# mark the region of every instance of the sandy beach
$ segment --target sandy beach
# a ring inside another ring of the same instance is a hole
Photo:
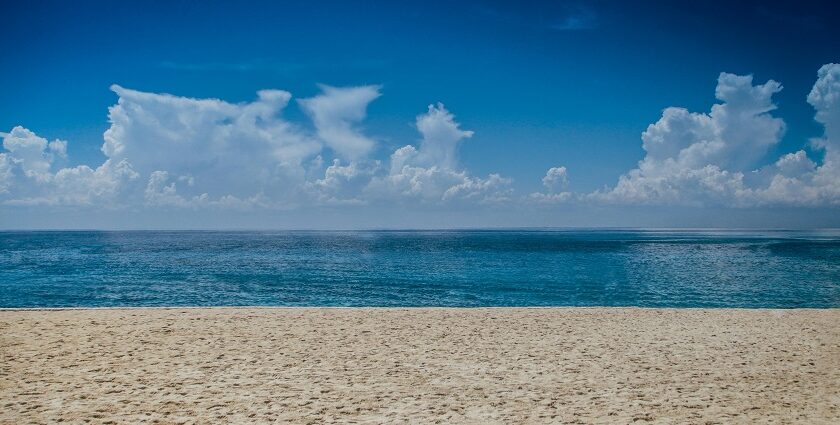
[[[366,423],[399,422],[424,423],[628,423],[640,421],[667,423],[723,423],[753,421],[765,423],[840,423],[840,310],[583,309],[579,308],[523,309],[348,309],[218,308],[214,309],[108,309],[98,310],[0,311],[0,422],[6,424],[89,421],[95,423],[205,423],[209,422]]]

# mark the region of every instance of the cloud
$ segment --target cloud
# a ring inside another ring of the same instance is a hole
[[[799,206],[840,206],[840,64],[826,64],[818,70],[817,80],[806,99],[816,110],[815,119],[824,126],[824,136],[811,142],[812,149],[823,153],[822,163],[818,164],[807,156],[804,150],[784,155],[771,166],[759,171],[770,180],[766,187],[760,187],[754,190],[755,204],[779,204]]]
[[[9,193],[13,182],[12,180],[14,176],[13,171],[14,164],[10,154],[0,153],[0,195]],[[1,136],[6,133],[2,133]]]
[[[716,97],[724,103],[714,105],[709,114],[692,113],[683,108],[670,107],[665,109],[661,118],[657,123],[650,125],[642,135],[643,147],[647,154],[644,161],[657,162],[672,160],[687,168],[699,168],[710,164],[729,169],[742,170],[749,168],[772,146],[779,142],[783,134],[784,124],[782,120],[771,116],[769,112],[776,108],[770,97],[781,90],[781,85],[772,80],[760,86],[752,86],[752,76],[738,76],[721,72],[716,90]]]
[[[457,164],[457,149],[460,141],[471,137],[475,134],[471,131],[461,130],[459,124],[454,120],[454,116],[446,110],[443,104],[439,103],[435,105],[429,105],[427,113],[418,116],[416,120],[416,128],[423,135],[414,160],[416,164],[437,166],[447,169],[454,169]]]
[[[548,204],[553,203],[560,203],[569,201],[574,198],[574,194],[565,190],[568,185],[568,175],[566,166],[550,167],[541,181],[547,192],[535,192],[528,195],[528,199],[535,202]]]
[[[42,181],[49,179],[51,166],[55,158],[66,158],[66,142],[58,139],[50,142],[21,126],[16,126],[8,133],[0,133],[3,138],[3,147],[9,152],[7,161],[15,163],[27,177]]]
[[[326,168],[323,178],[307,183],[308,192],[313,196],[318,204],[333,205],[360,205],[369,203],[363,194],[374,175],[379,171],[380,165],[378,161],[352,162],[344,166],[339,159],[335,159],[332,165]]]
[[[786,124],[773,114],[776,108],[773,97],[783,86],[772,80],[756,85],[752,77],[720,73],[715,93],[719,102],[703,114],[671,106],[640,135],[645,157],[612,186],[590,193],[570,192],[567,167],[550,167],[542,179],[544,190],[515,197],[511,179],[496,173],[476,177],[459,164],[459,147],[474,137],[442,103],[433,104],[415,118],[418,141],[399,147],[384,159],[375,157],[375,141],[361,130],[370,103],[380,95],[378,86],[339,88],[322,86],[323,93],[298,103],[315,127],[293,122],[282,116],[293,96],[283,90],[261,90],[250,102],[232,103],[217,99],[199,99],[133,90],[114,85],[117,102],[107,110],[110,126],[103,136],[102,151],[107,158],[98,166],[68,165],[68,142],[58,139],[51,141],[20,125],[0,135],[0,205],[76,205],[111,208],[204,209],[304,209],[317,206],[395,204],[433,205],[505,203],[516,199],[540,204],[581,203],[746,207],[769,206],[820,207],[840,205],[840,64],[822,66],[807,100],[815,109],[815,119],[825,127],[824,135],[811,141],[810,147],[767,160],[767,153],[781,141]]]
[[[809,158],[804,150],[784,155],[772,164],[762,167],[757,164],[771,147],[777,144],[784,134],[785,126],[782,120],[771,115],[776,108],[771,97],[782,89],[780,84],[772,80],[760,85],[753,85],[753,77],[721,73],[715,95],[722,103],[714,105],[708,114],[690,112],[683,108],[670,107],[665,109],[659,121],[650,125],[641,136],[646,154],[637,167],[622,176],[614,187],[592,193],[586,197],[599,202],[641,204],[750,206],[771,205],[808,206],[837,205],[840,201],[840,158],[837,140],[840,124],[840,65],[830,64],[822,67],[808,101],[817,110],[816,119],[825,126],[826,136],[812,143],[815,149],[825,150],[823,162],[819,165]]]
[[[547,170],[546,174],[542,180],[543,185],[549,190],[553,191],[566,188],[568,184],[567,169],[563,166],[558,167],[553,167]]]
[[[818,79],[808,96],[807,101],[817,110],[815,119],[825,126],[825,137],[821,146],[835,154],[840,154],[840,64],[832,64],[823,65],[818,72]]]
[[[58,140],[50,143],[20,126],[4,137],[4,147],[8,152],[0,162],[0,174],[8,203],[87,204],[110,195],[109,205],[141,203],[148,206],[190,206],[227,205],[232,200],[266,200],[280,208],[296,200],[306,177],[305,161],[321,151],[323,143],[280,116],[292,96],[286,91],[260,90],[255,101],[235,104],[216,99],[197,99],[131,90],[115,85],[111,88],[118,96],[118,102],[109,109],[110,126],[103,135],[102,151],[108,159],[94,170],[86,166],[58,169],[53,166],[55,159],[66,156],[66,142]]]
[[[110,128],[105,132],[102,150],[111,160],[127,160],[138,173],[149,178],[149,185],[159,184],[161,176],[191,183],[162,186],[168,197],[145,196],[156,204],[164,204],[163,199],[173,200],[174,191],[190,199],[219,199],[230,194],[242,197],[264,196],[279,202],[291,199],[305,178],[304,161],[322,150],[320,142],[280,116],[292,96],[289,92],[277,90],[261,90],[253,102],[234,104],[216,99],[197,99],[130,90],[115,85],[111,88],[119,97],[117,104],[109,109]]]
[[[386,176],[375,178],[367,191],[375,196],[413,198],[431,202],[461,200],[477,200],[481,202],[495,202],[508,200],[511,180],[494,173],[485,178],[471,176],[466,171],[457,169],[457,147],[462,140],[472,137],[473,131],[462,130],[452,114],[440,102],[437,105],[429,105],[427,112],[418,116],[416,120],[416,127],[422,136],[418,147],[407,145],[396,150],[390,157],[390,171]]]
[[[82,165],[75,167],[61,168],[57,165],[66,159],[67,142],[57,139],[50,142],[24,127],[16,126],[8,133],[0,133],[6,153],[0,153],[0,202],[7,205],[59,205],[63,204],[88,205],[112,200],[116,198],[125,187],[139,176],[127,162],[108,160],[95,169]]]
[[[684,204],[693,205],[725,202],[732,199],[740,199],[747,190],[742,172],[782,138],[784,122],[768,113],[776,108],[771,99],[772,95],[781,90],[781,85],[771,80],[759,86],[752,86],[752,77],[720,73],[715,94],[722,103],[714,105],[708,114],[690,112],[684,108],[670,107],[665,109],[659,121],[650,125],[642,135],[643,148],[647,154],[637,168],[620,177],[618,184],[608,191],[597,192],[592,196],[601,201],[649,204]]]
[[[149,177],[144,193],[144,199],[147,205],[156,206],[196,207],[209,202],[209,195],[206,193],[194,196],[190,199],[185,198],[177,193],[177,183],[171,180],[168,171],[153,171]]]
[[[365,119],[367,105],[380,96],[379,86],[366,86],[346,88],[339,88],[321,85],[323,93],[312,98],[298,100],[301,106],[314,122],[318,137],[322,140],[341,157],[345,159],[354,160],[367,156],[375,145],[375,141],[363,135],[355,125]]]
[[[0,153],[0,201],[8,205],[94,205],[105,202],[111,209],[139,205],[150,208],[253,208],[290,209],[321,205],[359,205],[403,199],[419,199],[432,204],[462,199],[483,202],[501,199],[511,181],[494,173],[486,178],[475,177],[457,167],[458,143],[474,134],[460,128],[453,115],[438,103],[416,118],[416,126],[422,136],[417,147],[408,145],[391,155],[389,165],[371,157],[375,141],[363,135],[358,126],[365,118],[367,105],[380,95],[377,86],[341,88],[322,86],[323,94],[299,102],[316,127],[314,133],[282,117],[292,95],[282,90],[261,90],[254,101],[235,104],[216,99],[199,99],[133,90],[113,85],[118,100],[109,110],[110,127],[104,132],[102,150],[107,158],[100,167],[61,167],[67,159],[67,142],[58,139],[51,142],[20,126],[7,133],[1,133],[5,152]],[[325,146],[336,156],[324,167]]]

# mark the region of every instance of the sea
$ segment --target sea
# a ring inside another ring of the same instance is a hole
[[[537,230],[351,231],[0,231],[0,308],[191,306],[350,306],[390,307],[597,306],[748,308],[840,308],[840,230],[798,231],[585,229]]]

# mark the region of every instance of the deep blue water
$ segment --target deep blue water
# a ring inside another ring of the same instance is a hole
[[[835,231],[807,232],[580,231],[393,231],[326,232],[0,232],[0,307],[207,306],[242,305],[303,306],[632,306],[665,307],[840,307],[840,233]]]

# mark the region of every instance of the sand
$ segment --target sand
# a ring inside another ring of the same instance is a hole
[[[628,423],[641,421],[665,423],[840,423],[840,310],[515,309],[224,309],[121,309],[40,311],[0,311],[0,423],[71,422],[163,423],[254,422],[315,423]]]

